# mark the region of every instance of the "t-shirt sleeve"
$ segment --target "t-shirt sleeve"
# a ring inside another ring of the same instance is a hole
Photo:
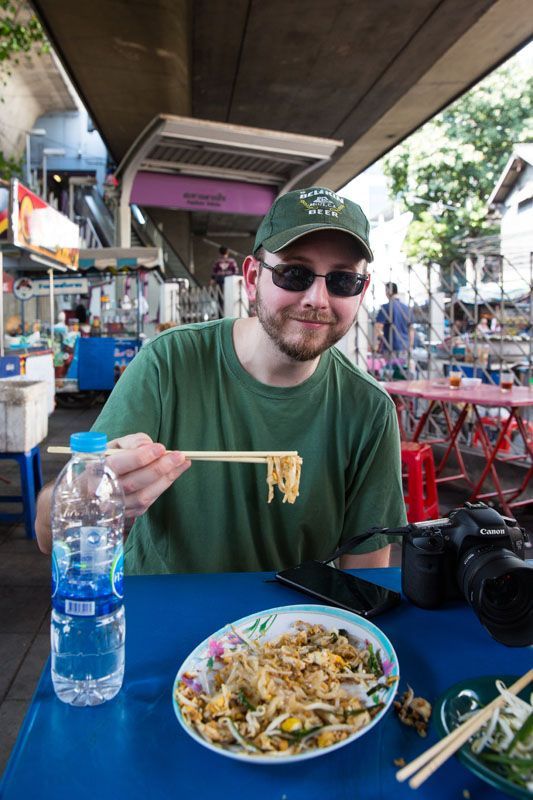
[[[159,372],[156,359],[149,344],[142,349],[124,371],[92,428],[95,431],[106,433],[109,441],[128,434],[142,432],[148,434],[154,441],[158,441],[160,429],[161,407]]]
[[[406,524],[406,515],[401,476],[400,439],[396,413],[392,402],[387,402],[383,426],[370,438],[352,484],[347,491],[345,519],[341,539],[341,543],[357,535],[362,535],[372,527],[385,528],[399,527]],[[350,552],[355,553],[371,552],[380,549],[390,543],[398,541],[398,537],[381,534],[376,534],[360,545],[353,548]]]

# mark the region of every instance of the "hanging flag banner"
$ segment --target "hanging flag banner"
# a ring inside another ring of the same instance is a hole
[[[26,250],[74,268],[78,267],[80,237],[78,226],[20,183],[16,178],[11,181],[11,198],[9,212],[9,233],[8,238],[13,244]],[[0,195],[0,233],[2,224],[1,209],[2,198]]]

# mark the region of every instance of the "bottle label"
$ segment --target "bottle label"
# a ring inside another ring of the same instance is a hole
[[[52,603],[54,610],[67,615],[90,617],[103,615],[111,613],[121,606],[123,595],[123,547],[121,542],[113,547],[112,542],[117,539],[113,532],[106,527],[92,526],[85,526],[66,531],[63,541],[54,542],[52,556]]]
[[[121,544],[116,548],[111,570],[110,579],[113,592],[118,598],[122,599],[124,594],[123,589],[124,563],[123,548]]]

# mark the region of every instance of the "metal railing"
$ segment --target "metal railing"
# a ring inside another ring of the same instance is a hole
[[[531,385],[533,364],[533,253],[521,251],[505,256],[495,250],[493,240],[467,254],[464,262],[454,264],[449,276],[441,277],[437,268],[408,265],[401,294],[414,323],[416,339],[413,345],[409,339],[403,352],[394,352],[390,338],[378,342],[376,322],[380,308],[373,285],[366,297],[368,326],[358,325],[355,336],[355,363],[364,364],[380,380],[443,378],[451,369],[457,369],[469,377],[476,377],[489,384],[498,384],[503,372],[511,372],[515,384]],[[413,427],[424,409],[424,403],[416,403],[407,425]],[[405,325],[396,326],[392,319],[389,332],[404,335]],[[398,276],[391,270],[389,281],[399,282]]]

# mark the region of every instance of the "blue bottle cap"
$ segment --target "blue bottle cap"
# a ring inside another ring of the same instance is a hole
[[[91,432],[83,432],[72,434],[70,438],[70,447],[73,452],[94,453],[105,452],[107,445],[107,436],[105,433]]]

